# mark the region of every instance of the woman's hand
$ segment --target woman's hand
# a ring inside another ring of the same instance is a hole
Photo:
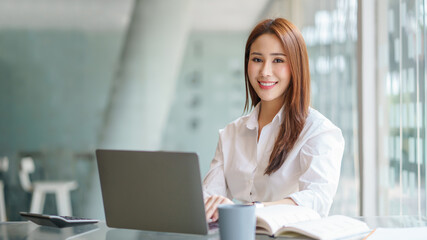
[[[205,199],[205,206],[206,216],[207,220],[212,219],[212,221],[217,221],[219,217],[218,211],[217,209],[218,205],[223,204],[234,204],[231,200],[225,197],[216,195],[212,195],[214,196],[209,196],[209,197]]]

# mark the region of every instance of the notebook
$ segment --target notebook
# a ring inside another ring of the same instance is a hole
[[[184,152],[133,151],[115,150],[105,150],[97,149],[96,155],[100,180],[106,223],[108,227],[179,233],[200,234],[205,235],[214,231],[209,231],[205,215],[203,195],[199,164],[197,154]]]

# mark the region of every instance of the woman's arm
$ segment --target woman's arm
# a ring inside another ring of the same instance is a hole
[[[289,195],[288,197],[292,199],[298,205],[311,208],[318,212],[321,216],[327,216],[337,189],[339,181],[341,164],[344,148],[344,141],[341,132],[338,128],[326,129],[310,139],[307,142],[302,148],[300,152],[300,162],[303,173],[299,178],[299,191]]]
[[[266,206],[281,204],[287,204],[305,206],[313,209],[323,216],[327,215],[337,188],[339,179],[341,162],[344,148],[344,142],[340,130],[335,128],[323,132],[311,138],[301,149],[299,157],[301,168],[303,172],[299,179],[299,191],[291,194],[283,199],[277,201],[267,202],[261,202]]]
[[[267,207],[267,206],[278,205],[284,204],[291,205],[298,205],[293,199],[289,198],[284,198],[286,199],[277,200],[279,201],[266,202],[262,202],[263,205]]]
[[[221,136],[220,136],[216,150],[215,155],[210,165],[210,168],[203,181],[203,190],[205,199],[210,196],[217,195],[223,196],[227,196],[227,188],[225,180],[224,169],[224,159],[222,149],[222,145]]]
[[[205,207],[206,216],[207,220],[218,221],[218,213],[217,209],[218,205],[223,204],[234,204],[227,196],[227,188],[225,180],[224,169],[224,161],[222,149],[221,134],[220,136],[214,159],[213,159],[208,172],[203,182]]]

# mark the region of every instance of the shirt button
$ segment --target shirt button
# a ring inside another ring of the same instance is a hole
[[[250,195],[252,195],[252,192],[250,192]]]

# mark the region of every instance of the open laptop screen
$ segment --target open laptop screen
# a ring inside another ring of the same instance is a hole
[[[195,153],[171,152],[132,151],[112,150],[97,150],[96,154],[106,220],[108,227],[157,231],[200,234],[207,234],[208,230],[206,221],[198,157]]]

